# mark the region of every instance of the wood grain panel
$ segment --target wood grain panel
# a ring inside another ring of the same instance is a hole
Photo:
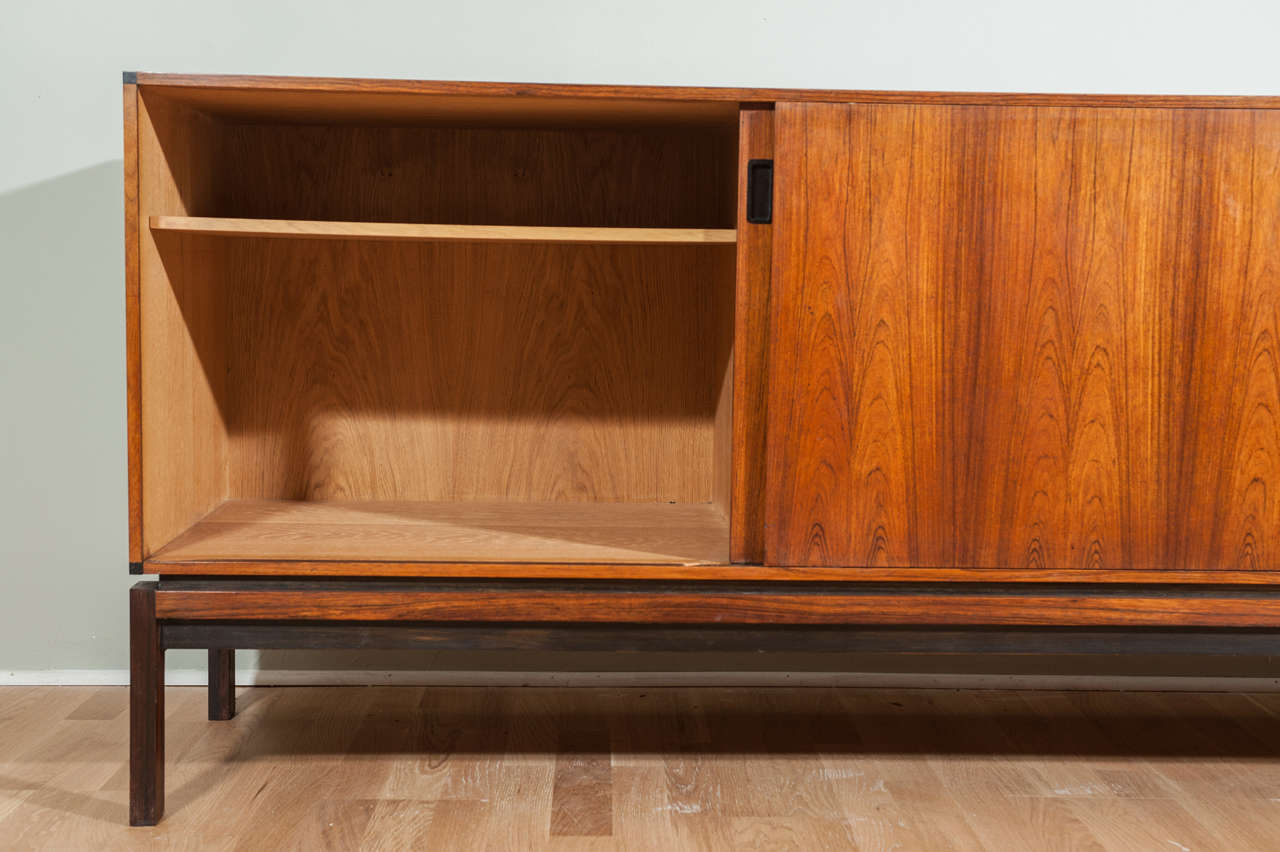
[[[241,559],[181,559],[166,548],[147,560],[145,573],[181,576],[202,575],[332,577],[354,576],[579,579],[720,581],[845,581],[850,579],[848,566],[778,566],[758,564],[704,564],[694,565],[634,563],[434,562],[377,561],[366,558],[343,560],[274,560],[257,557]],[[928,569],[927,580],[941,582],[1000,583],[1032,584],[1086,581],[1097,584],[1213,584],[1264,585],[1280,583],[1280,571],[1183,571],[1093,570],[1084,575],[1079,570],[1033,571],[1018,569]],[[859,582],[891,583],[921,580],[921,569],[862,567],[856,573]]]
[[[708,503],[712,498],[717,409],[731,348],[733,252],[730,247],[609,247],[329,242],[203,239],[218,243],[230,270],[224,283],[234,310],[229,334],[227,382],[231,497],[324,500],[484,500]]]
[[[1050,594],[1033,590],[1015,594],[971,591],[897,593],[893,592],[709,591],[646,591],[631,589],[616,592],[549,590],[528,586],[516,589],[325,590],[162,590],[157,593],[157,617],[164,619],[302,619],[348,621],[460,621],[719,624],[875,624],[962,625],[1280,627],[1280,598],[1266,593],[1225,595],[1137,593],[1133,592]]]
[[[777,189],[769,435],[768,559],[775,564],[1070,571],[1275,571],[1280,565],[1280,371],[1276,356],[1280,267],[1280,113],[1262,111],[781,104],[777,114]]]
[[[764,562],[764,523],[766,449],[767,351],[772,240],[772,225],[746,222],[746,173],[749,160],[773,157],[773,112],[765,109],[743,109],[740,121],[738,167],[738,217],[737,278],[734,358],[733,489],[731,507],[732,562]]]
[[[210,573],[222,573],[216,560],[398,561],[508,563],[523,562],[681,564],[727,561],[727,518],[710,503],[683,503],[361,502],[327,503],[265,500],[240,500],[227,502],[178,537],[154,557],[160,561],[215,562]]]
[[[206,241],[180,235],[158,235],[145,228],[140,236],[139,273],[139,412],[141,423],[141,494],[153,495],[142,503],[142,557],[151,553],[216,506],[226,494],[227,439],[222,413],[226,339],[224,285],[218,281],[219,258]],[[213,176],[205,166],[211,157],[210,120],[190,109],[166,103],[153,103],[143,96],[138,103],[138,215],[143,222],[153,215],[182,215],[207,203],[213,192]]]

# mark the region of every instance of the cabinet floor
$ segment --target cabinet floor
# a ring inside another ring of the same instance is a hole
[[[314,502],[275,500],[228,500],[161,550],[154,563],[197,562],[205,560],[390,560],[444,562],[483,562],[691,564],[726,563],[729,555],[729,521],[719,506],[709,503],[449,502],[403,501]]]
[[[163,822],[155,828],[127,828],[127,688],[5,687],[0,689],[0,841],[4,849],[231,848],[636,849],[1052,849],[1280,849],[1280,695],[908,691],[832,689],[268,688],[240,689],[237,718],[228,722],[205,722],[205,690],[189,687],[168,689],[167,807]]]

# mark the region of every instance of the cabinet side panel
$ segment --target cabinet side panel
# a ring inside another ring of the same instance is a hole
[[[778,106],[778,176],[770,439],[769,557],[776,564],[1055,571],[1276,570],[1280,565],[1280,323],[1280,112],[1259,111],[815,104]]]
[[[153,233],[144,224],[151,215],[197,214],[206,208],[211,192],[209,118],[147,96],[144,89],[138,102],[140,254],[139,258],[141,475],[142,493],[148,496],[142,505],[142,557],[149,556],[221,502],[226,496],[227,437],[221,409],[225,388],[226,300],[218,281],[219,252],[226,247],[210,239]]]
[[[768,370],[767,343],[771,277],[772,225],[747,223],[747,165],[750,160],[774,157],[773,113],[771,109],[742,109],[740,116],[738,175],[736,322],[735,326],[732,485],[731,516],[731,560],[740,563],[764,561],[764,534],[766,399]]]
[[[130,563],[140,563],[143,557],[142,532],[142,501],[140,349],[138,163],[137,85],[126,83],[123,87],[123,153],[124,225],[126,352],[128,509],[128,558]]]

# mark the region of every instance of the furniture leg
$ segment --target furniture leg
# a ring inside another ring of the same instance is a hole
[[[156,614],[156,585],[153,581],[136,584],[130,591],[130,787],[129,808],[131,825],[156,825],[163,811],[164,783],[164,656]]]
[[[235,711],[234,649],[212,648],[208,652],[208,719],[213,722],[233,719]]]

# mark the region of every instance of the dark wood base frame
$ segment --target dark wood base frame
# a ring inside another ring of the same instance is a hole
[[[279,649],[325,648],[470,650],[775,651],[959,654],[1280,654],[1280,595],[1256,587],[1122,586],[806,583],[781,585],[726,583],[533,583],[343,580],[160,579],[131,588],[130,824],[155,825],[164,808],[164,652],[171,648],[209,648],[209,719],[224,720],[234,716],[234,648]]]
[[[210,647],[208,653],[208,720],[213,721],[221,721],[230,720],[235,714],[234,649]]]

